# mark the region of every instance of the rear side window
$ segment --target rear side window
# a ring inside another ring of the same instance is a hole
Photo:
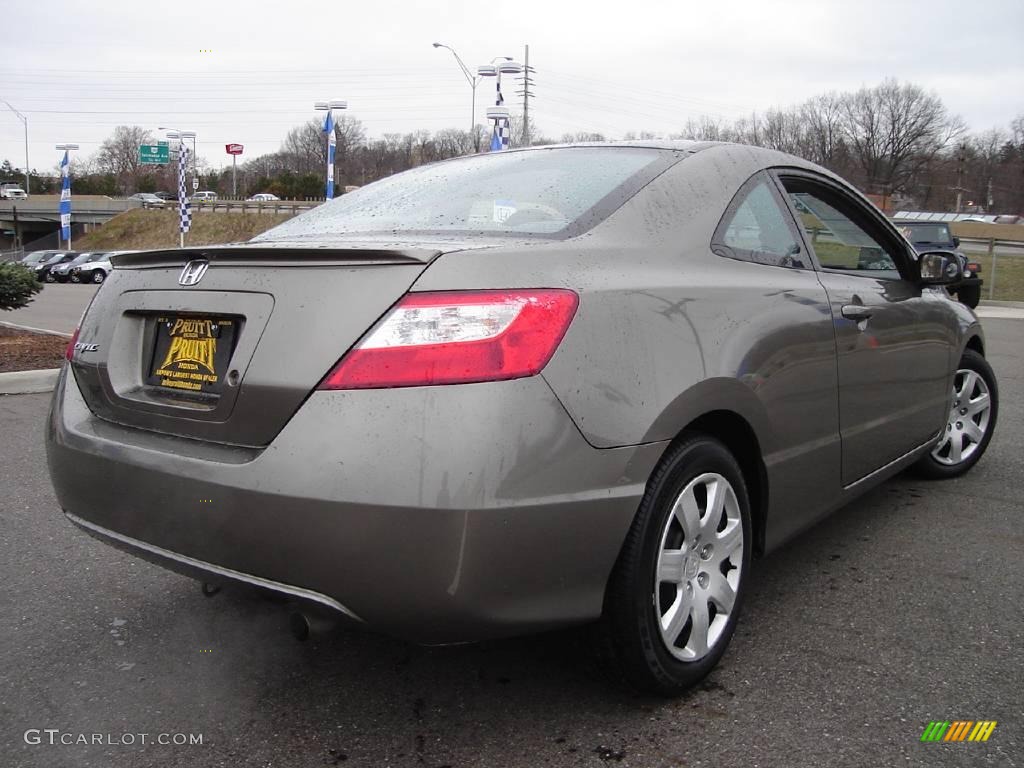
[[[655,149],[578,147],[518,152],[495,152],[424,166],[395,175],[353,191],[253,238],[255,242],[319,239],[350,233],[390,233],[409,232],[520,234],[548,236],[569,235],[595,225],[679,156],[675,153]]]
[[[715,235],[713,244],[721,255],[768,265],[795,268],[809,268],[808,260],[801,258],[801,247],[789,215],[783,208],[771,182],[762,173],[745,184],[730,205]]]

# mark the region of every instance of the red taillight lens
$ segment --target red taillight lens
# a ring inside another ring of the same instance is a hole
[[[981,272],[982,268],[980,263],[974,262],[967,262],[965,267],[966,271],[973,274],[977,274]]]
[[[464,291],[408,294],[338,362],[319,386],[323,390],[400,387],[506,380],[535,375],[547,364],[570,324],[579,302],[573,291],[558,289],[532,289],[528,290]]]
[[[65,355],[66,360],[71,361],[74,353],[75,345],[79,337],[80,328],[76,328],[66,348]]]

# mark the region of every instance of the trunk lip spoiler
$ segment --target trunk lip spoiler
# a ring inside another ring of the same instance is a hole
[[[392,246],[377,243],[355,243],[342,246],[264,246],[250,245],[228,246],[199,246],[182,249],[165,249],[124,253],[111,257],[111,263],[115,268],[134,269],[157,267],[180,266],[192,260],[204,260],[214,264],[237,266],[253,265],[278,266],[323,266],[353,264],[428,264],[446,251],[437,248],[425,247]]]

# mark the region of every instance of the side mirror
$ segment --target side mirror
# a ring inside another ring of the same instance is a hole
[[[926,285],[949,285],[960,281],[963,276],[960,260],[955,254],[943,251],[920,253],[919,261],[921,284]]]
[[[956,236],[953,236],[952,240],[954,247],[959,247],[960,245],[960,238]]]

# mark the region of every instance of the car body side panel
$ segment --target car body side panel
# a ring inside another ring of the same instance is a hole
[[[841,493],[835,343],[828,298],[814,271],[767,266],[716,256],[709,246],[722,212],[740,185],[761,167],[760,161],[719,163],[710,148],[668,170],[610,220],[585,236],[561,243],[545,243],[513,254],[497,250],[442,255],[418,280],[413,290],[501,287],[567,287],[579,291],[582,300],[572,325],[543,374],[589,443],[604,448],[671,440],[694,419],[713,410],[730,410],[742,416],[756,432],[765,461],[771,492],[768,526],[769,547],[817,518]],[[637,229],[650,235],[650,241],[638,242]]]
[[[840,384],[840,422],[843,450],[843,485],[849,485],[928,440],[944,425],[949,403],[950,350],[957,348],[959,330],[952,302],[937,289],[917,287],[907,281],[823,272],[820,276],[830,296],[837,335]],[[866,305],[874,314],[859,322],[842,317],[843,305]]]

